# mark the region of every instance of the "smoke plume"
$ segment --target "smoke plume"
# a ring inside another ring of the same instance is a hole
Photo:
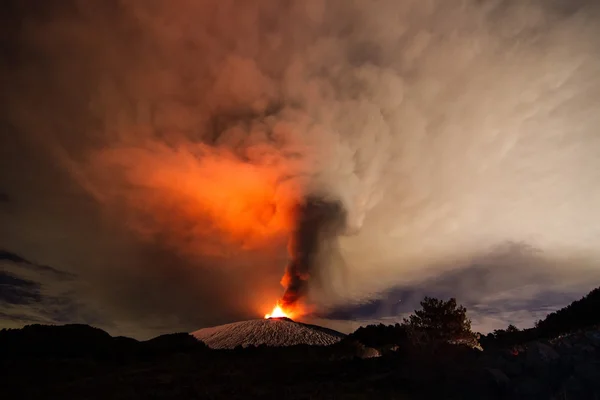
[[[281,284],[286,288],[281,303],[285,310],[293,310],[297,308],[297,302],[306,295],[308,282],[314,269],[319,267],[319,258],[327,248],[329,242],[336,240],[338,235],[344,232],[346,221],[346,215],[340,203],[309,196],[295,211],[296,218],[291,238],[288,247],[290,260]]]
[[[584,261],[554,263],[543,272],[566,281],[594,281],[600,256],[600,134],[600,36],[597,1],[589,0],[510,1],[488,0],[288,0],[72,1],[38,3],[34,9],[15,1],[12,10],[19,15],[11,61],[1,65],[4,118],[24,152],[18,156],[4,155],[5,171],[29,171],[23,179],[2,178],[11,198],[24,199],[37,214],[21,220],[38,221],[51,217],[55,209],[85,210],[62,219],[64,243],[75,240],[88,243],[77,257],[57,246],[47,251],[64,265],[90,265],[89,276],[121,277],[118,297],[112,284],[98,285],[97,300],[128,318],[142,308],[155,310],[156,318],[178,314],[182,320],[193,318],[201,302],[208,322],[227,309],[232,317],[262,314],[281,293],[278,283],[287,260],[284,302],[292,304],[301,296],[320,309],[375,298],[392,287],[423,281],[445,271],[459,269],[504,242],[526,243],[544,253],[547,259]],[[144,283],[155,296],[150,299],[139,294]],[[7,138],[0,147],[17,149]],[[118,244],[99,244],[124,236]],[[23,232],[22,244],[33,239]],[[165,254],[159,263],[153,252]]]

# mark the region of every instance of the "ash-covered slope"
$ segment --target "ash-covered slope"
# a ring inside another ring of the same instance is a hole
[[[329,345],[340,341],[345,335],[339,332],[318,326],[299,323],[283,318],[274,318],[270,319],[250,320],[201,329],[191,334],[214,349],[231,349],[240,345],[244,347],[251,345],[257,346],[263,344],[274,347],[281,346],[290,346],[302,344],[317,345]]]

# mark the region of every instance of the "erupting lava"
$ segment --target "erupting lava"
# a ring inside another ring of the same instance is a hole
[[[279,304],[274,307],[274,308],[271,313],[265,315],[265,319],[274,318],[280,318],[284,317],[289,318],[291,319],[291,315],[283,310]]]

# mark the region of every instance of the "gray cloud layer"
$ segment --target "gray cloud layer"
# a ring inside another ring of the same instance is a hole
[[[457,282],[457,290],[485,300],[475,286],[493,288],[506,275],[503,291],[539,276],[581,289],[598,278],[600,175],[600,54],[597,5],[592,1],[403,1],[223,1],[87,2],[74,0],[57,5],[50,1],[30,12],[16,4],[12,11],[23,22],[10,32],[16,39],[7,46],[10,56],[2,65],[3,103],[0,186],[3,190],[1,238],[5,246],[52,265],[60,265],[80,276],[80,298],[120,327],[187,329],[261,314],[281,293],[278,283],[286,263],[285,242],[290,231],[289,210],[300,198],[312,194],[341,201],[347,210],[349,230],[323,256],[322,269],[313,277],[309,298],[323,312],[344,305],[377,299],[392,288],[420,285],[440,275],[468,267],[507,241],[526,243],[542,253],[544,262],[514,266],[515,257],[497,261],[493,267],[507,272],[471,286]]]

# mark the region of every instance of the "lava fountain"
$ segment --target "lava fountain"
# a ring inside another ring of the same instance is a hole
[[[272,312],[265,315],[265,319],[274,318],[280,318],[284,317],[292,319],[291,318],[291,316],[283,310],[279,304],[277,304],[272,311]]]

